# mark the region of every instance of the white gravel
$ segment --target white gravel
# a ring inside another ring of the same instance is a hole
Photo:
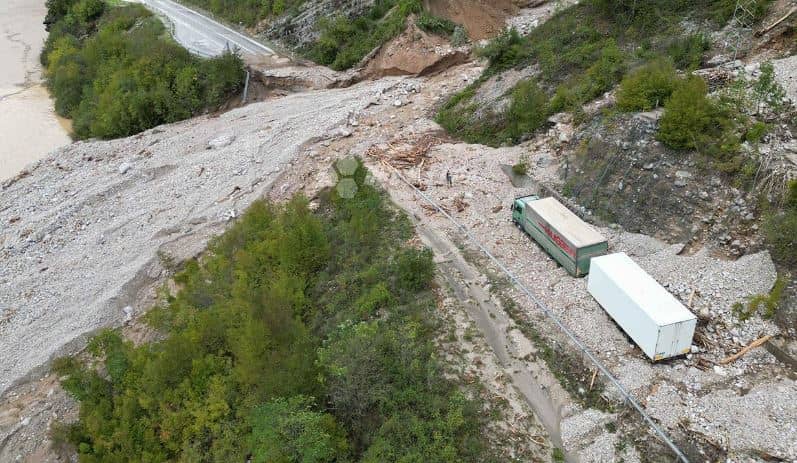
[[[387,79],[343,89],[297,94],[240,108],[215,117],[203,117],[159,128],[129,138],[105,142],[79,142],[58,151],[28,169],[28,174],[0,186],[0,354],[0,393],[52,357],[81,346],[81,336],[96,329],[121,323],[125,316],[123,307],[136,305],[142,288],[157,280],[161,272],[157,251],[161,249],[181,258],[202,251],[208,238],[222,229],[228,219],[239,214],[268,187],[308,140],[324,136],[351,113],[377,101],[379,95],[399,80]]]
[[[773,66],[775,70],[775,75],[776,79],[784,89],[786,92],[787,96],[792,102],[797,103],[797,54],[783,59],[773,60]]]

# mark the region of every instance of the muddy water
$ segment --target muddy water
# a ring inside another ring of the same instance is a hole
[[[56,148],[70,143],[68,122],[56,116],[51,99],[42,84],[41,67],[38,57],[46,36],[42,21],[46,13],[45,0],[0,0],[0,180],[14,176],[28,164],[43,157]]]

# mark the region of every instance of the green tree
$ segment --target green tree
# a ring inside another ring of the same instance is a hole
[[[348,443],[344,433],[331,414],[317,412],[312,409],[312,400],[302,396],[287,398],[279,398],[257,407],[253,412],[250,419],[252,431],[249,441],[253,463],[319,463],[345,460],[348,453]]]
[[[752,89],[755,97],[756,108],[756,112],[760,112],[762,104],[766,104],[771,110],[776,111],[782,107],[785,96],[785,91],[776,80],[775,75],[774,67],[772,63],[768,61],[761,64],[759,69],[760,73],[759,77],[753,83]]]
[[[709,136],[717,131],[714,116],[717,111],[716,105],[707,96],[707,86],[704,80],[695,76],[690,76],[674,89],[670,98],[665,102],[664,113],[659,122],[657,138],[668,146],[677,149],[700,149],[705,145]]]

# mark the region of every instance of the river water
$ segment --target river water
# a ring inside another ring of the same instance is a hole
[[[69,122],[55,115],[52,102],[42,82],[39,54],[47,34],[42,23],[46,13],[45,0],[0,0],[0,181],[14,176],[28,164],[45,156],[53,150],[71,142],[68,134]]]

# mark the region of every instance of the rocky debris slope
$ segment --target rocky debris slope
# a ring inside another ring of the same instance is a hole
[[[567,140],[573,134],[571,125],[558,119],[551,130],[518,147],[493,148],[459,143],[447,143],[438,126],[424,117],[439,101],[440,93],[463,85],[480,70],[471,64],[426,81],[406,81],[410,88],[400,104],[383,113],[362,112],[351,116],[345,129],[353,132],[351,137],[307,147],[307,160],[299,161],[286,184],[296,188],[312,183],[334,186],[335,178],[326,167],[335,159],[353,154],[363,156],[374,174],[403,208],[439,237],[456,243],[462,240],[461,232],[405,185],[384,162],[397,164],[414,184],[450,212],[517,275],[574,331],[649,411],[700,462],[700,451],[737,461],[768,454],[787,459],[797,457],[791,437],[797,427],[797,412],[794,408],[797,387],[787,368],[761,347],[731,364],[719,362],[759,336],[779,333],[777,325],[756,315],[743,322],[732,313],[731,306],[751,295],[768,292],[775,279],[775,268],[767,252],[750,253],[734,260],[715,257],[709,248],[694,247],[689,255],[682,252],[684,245],[671,245],[651,237],[607,227],[599,229],[610,239],[611,250],[628,252],[640,265],[699,315],[701,322],[692,352],[686,357],[653,365],[604,312],[586,290],[586,280],[572,278],[509,220],[509,205],[513,197],[538,189],[535,184],[558,184]],[[578,404],[579,396],[560,409],[562,437],[567,449],[580,454],[587,461],[639,461],[639,456],[628,435],[648,436],[628,414],[601,411]],[[519,304],[524,316],[558,343],[569,346],[529,300],[513,289],[498,289]],[[528,156],[532,176],[524,186],[514,188],[503,167],[517,162],[522,155]],[[534,354],[524,359],[517,359],[513,371],[533,370]],[[483,274],[471,280],[470,286],[492,287],[497,283]],[[535,346],[514,329],[506,334],[521,345]],[[617,390],[605,389],[609,400],[618,400]],[[750,410],[741,421],[736,419],[738,408]],[[453,175],[453,187],[446,186],[445,172]],[[437,257],[449,262],[450,254]]]
[[[0,393],[54,356],[80,347],[83,336],[98,328],[116,325],[140,311],[141,291],[160,277],[163,260],[182,259],[202,251],[207,240],[258,197],[307,141],[324,136],[348,136],[350,131],[328,131],[350,113],[389,96],[397,80],[387,79],[346,89],[303,93],[240,108],[216,117],[203,117],[151,130],[130,138],[101,142],[79,142],[57,151],[0,187],[0,331]]]

